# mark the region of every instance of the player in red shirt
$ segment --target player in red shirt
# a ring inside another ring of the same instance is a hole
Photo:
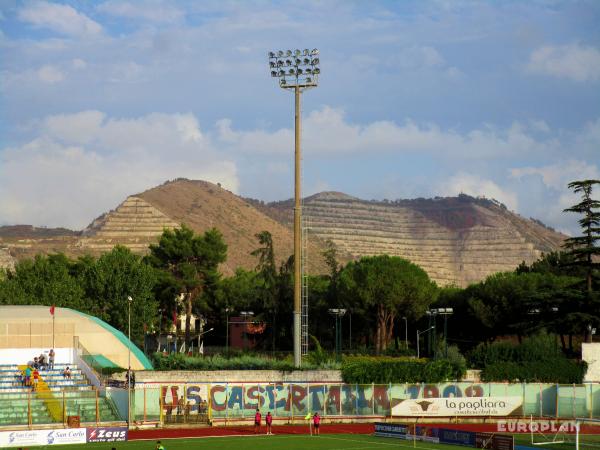
[[[262,417],[260,412],[258,408],[257,407],[255,415],[254,432],[255,434],[259,433],[260,426]]]
[[[265,420],[267,428],[267,435],[273,435],[272,430],[272,422],[273,416],[272,416],[270,411],[266,414]]]
[[[321,418],[318,412],[315,412],[315,413],[313,417],[314,433],[315,435],[319,435],[319,430]]]

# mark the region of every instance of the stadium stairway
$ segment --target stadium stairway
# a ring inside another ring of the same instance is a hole
[[[117,422],[122,420],[119,416],[114,405],[110,399],[98,395],[97,391],[77,366],[69,364],[71,371],[71,378],[67,379],[62,375],[67,364],[55,364],[53,369],[40,371],[40,381],[35,392],[29,387],[23,386],[20,379],[21,367],[16,365],[0,365],[0,427],[18,425],[63,423],[68,416],[79,416],[82,423],[89,422]]]

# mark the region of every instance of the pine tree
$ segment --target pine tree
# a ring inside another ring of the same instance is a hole
[[[588,293],[592,294],[593,288],[593,280],[594,270],[600,267],[600,248],[597,244],[600,240],[600,201],[592,198],[592,192],[594,185],[600,185],[600,180],[592,180],[573,181],[567,185],[576,193],[581,194],[582,200],[577,204],[564,210],[566,212],[574,212],[584,216],[578,221],[582,229],[583,235],[569,238],[565,242],[564,247],[569,250],[567,253],[572,256],[574,260],[573,264],[585,267],[586,271],[586,284]]]

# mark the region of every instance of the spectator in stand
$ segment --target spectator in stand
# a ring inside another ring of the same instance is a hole
[[[267,435],[273,435],[272,430],[272,423],[273,415],[272,417],[270,410],[267,414],[265,419],[267,428]]]
[[[315,412],[314,417],[313,415],[314,434],[315,435],[319,435],[319,430],[321,418],[318,412]]]
[[[261,419],[262,417],[259,409],[257,407],[255,415],[255,420],[254,433],[257,434],[258,434],[260,429]]]
[[[54,369],[54,365],[55,355],[54,349],[51,349],[48,356],[48,368],[50,369]]]
[[[44,370],[47,366],[45,356],[42,352],[38,358],[38,361],[40,370]]]
[[[38,369],[34,369],[33,374],[33,391],[37,391],[38,382],[40,377],[40,375]]]
[[[22,371],[18,369],[17,369],[15,373],[15,379],[22,387],[24,384],[24,375]]]
[[[39,366],[38,357],[34,357],[33,366],[34,369],[39,369]]]
[[[25,371],[25,386],[29,386],[31,385],[31,381],[32,369],[29,363]]]
[[[63,378],[70,379],[71,379],[71,371],[68,365],[64,370],[63,373]]]

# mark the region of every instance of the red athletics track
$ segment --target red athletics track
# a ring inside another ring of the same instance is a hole
[[[171,428],[144,430],[130,430],[128,435],[130,440],[159,439],[219,436],[254,435],[254,426],[220,426],[218,427],[186,428]],[[321,424],[320,431],[324,434],[372,434],[374,431],[374,424]],[[273,425],[273,434],[309,434],[309,429],[308,425]],[[262,425],[260,434],[266,434],[266,426]]]

